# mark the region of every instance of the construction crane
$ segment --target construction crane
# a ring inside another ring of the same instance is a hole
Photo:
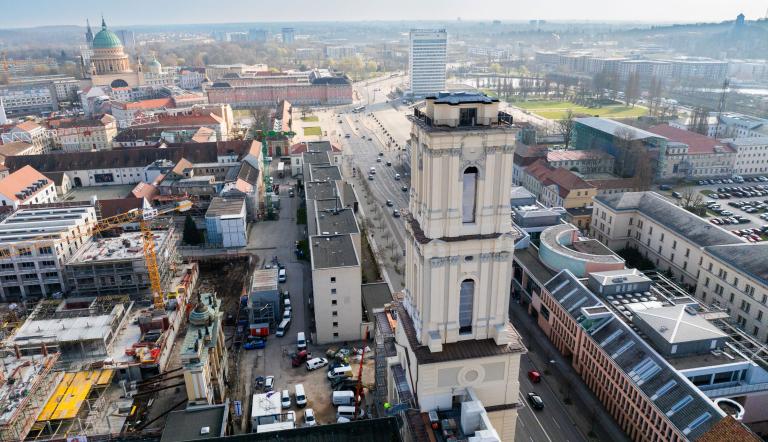
[[[192,206],[192,201],[185,200],[161,208],[137,209],[102,219],[89,226],[83,231],[74,235],[71,239],[76,239],[95,235],[127,224],[139,222],[142,237],[143,251],[150,281],[153,304],[156,309],[164,309],[165,306],[159,268],[156,255],[154,239],[149,221],[161,215],[174,212],[187,212]],[[55,248],[55,241],[59,238],[53,238],[49,235],[42,235],[23,241],[26,245],[13,246],[0,248],[0,259],[6,259],[15,256],[24,256],[30,253],[31,242],[38,247],[48,245]]]
[[[359,418],[361,397],[363,388],[362,377],[363,373],[363,369],[365,354],[365,350],[367,343],[368,329],[367,325],[363,337],[362,348],[360,362],[358,370],[358,381],[355,390],[355,413],[353,419],[356,420]]]

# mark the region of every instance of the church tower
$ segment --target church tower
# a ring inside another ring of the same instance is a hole
[[[94,38],[94,34],[93,33],[88,18],[87,20],[87,30],[85,35],[86,43],[90,46],[92,43]]]
[[[415,110],[411,119],[411,183],[409,212],[406,216],[406,257],[404,298],[398,316],[397,339],[409,353],[403,360],[417,361],[418,369],[411,372],[421,409],[448,408],[470,390],[486,407],[513,404],[519,401],[518,373],[520,356],[525,350],[508,318],[512,261],[515,236],[511,229],[509,194],[511,187],[516,130],[509,115],[499,111],[499,100],[482,94],[459,92],[426,97],[426,108]]]

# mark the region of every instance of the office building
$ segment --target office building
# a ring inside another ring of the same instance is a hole
[[[445,90],[446,82],[447,42],[447,31],[443,29],[432,30],[422,29],[411,29],[409,37],[409,58],[408,62],[409,90],[411,94],[417,97],[423,97]]]
[[[720,310],[712,310],[700,305],[684,291],[662,275],[624,268],[624,261],[594,239],[592,245],[563,242],[576,228],[565,223],[547,228],[542,234],[539,247],[532,244],[515,252],[513,288],[521,309],[535,318],[538,325],[556,348],[570,363],[622,431],[633,441],[671,441],[760,440],[742,424],[760,426],[766,415],[758,405],[768,393],[764,382],[768,365],[761,354],[765,347],[749,342],[745,334],[724,320],[728,316]]]
[[[747,176],[756,174],[765,175],[768,171],[768,136],[762,136],[758,137],[746,137],[725,139],[721,140],[737,153],[733,168],[733,175]]]
[[[290,27],[285,27],[281,29],[282,41],[285,44],[293,44],[295,41],[295,29]]]
[[[267,30],[261,29],[254,29],[256,28],[248,30],[248,40],[262,43],[266,42],[268,38],[268,34]]]

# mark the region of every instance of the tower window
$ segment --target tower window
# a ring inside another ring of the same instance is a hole
[[[461,284],[459,306],[459,334],[470,334],[472,331],[473,309],[475,285],[474,281],[470,279],[465,279]]]
[[[472,166],[464,170],[462,180],[463,184],[462,203],[462,223],[475,223],[477,178],[478,172],[476,167]]]

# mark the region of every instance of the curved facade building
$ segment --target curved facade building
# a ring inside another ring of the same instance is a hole
[[[590,273],[603,271],[624,269],[625,261],[597,240],[580,238],[579,230],[571,224],[560,224],[546,229],[540,235],[539,257],[542,263],[555,272],[567,269],[580,278],[585,277]]]

